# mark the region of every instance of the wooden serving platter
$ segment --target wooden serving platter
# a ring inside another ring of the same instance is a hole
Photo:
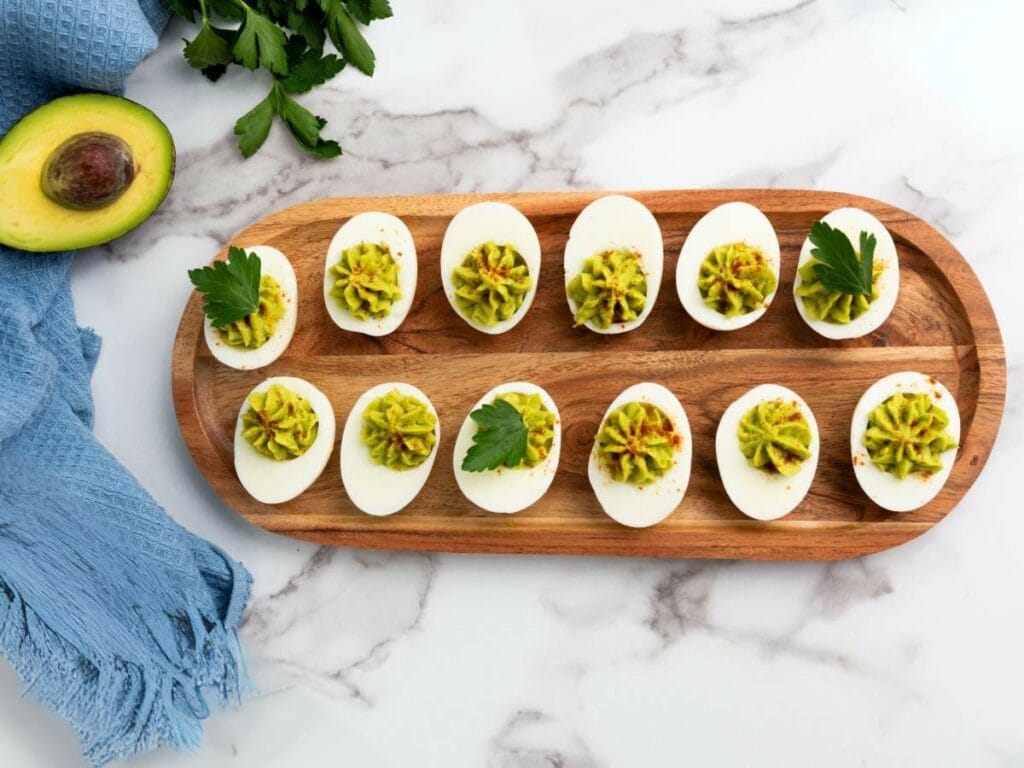
[[[633,332],[611,337],[573,328],[564,293],[562,254],[573,219],[599,192],[349,198],[309,202],[270,215],[236,235],[233,245],[271,244],[286,254],[296,270],[299,288],[298,328],[289,349],[272,367],[247,373],[216,363],[203,343],[201,298],[191,296],[178,329],[172,360],[173,400],[183,436],[200,470],[229,506],[258,527],[301,539],[353,547],[473,552],[779,559],[836,559],[878,552],[916,537],[940,521],[966,493],[988,459],[1002,415],[1005,390],[1005,352],[993,310],[975,274],[957,250],[930,225],[904,211],[875,200],[838,193],[786,190],[694,190],[629,193],[651,208],[665,235],[665,275],[655,308],[645,324]],[[352,404],[368,387],[389,380],[407,381],[425,390],[441,415],[442,439],[433,472],[417,499],[403,511],[384,519],[364,515],[349,502],[340,480],[337,446],[324,474],[305,494],[275,508],[256,502],[244,492],[233,471],[232,431],[240,403],[253,386],[271,375],[300,375],[322,389],[334,404],[339,434]],[[881,375],[913,369],[938,377],[955,394],[963,418],[962,446],[947,485],[929,505],[910,514],[889,514],[871,503],[855,481],[849,454],[850,419],[860,395]],[[603,514],[587,481],[586,466],[592,440],[607,405],[624,387],[644,379],[663,383],[679,396],[689,415],[695,444],[692,478],[684,502],[667,520],[646,530],[625,529]],[[500,382],[526,379],[546,388],[560,408],[563,427],[562,461],[549,492],[534,507],[512,516],[490,514],[473,507],[459,492],[452,470],[452,446],[460,425],[479,396]],[[791,292],[799,249],[812,223],[832,209],[853,205],[872,212],[890,229],[898,248],[901,271],[900,297],[889,321],[869,337],[836,343],[817,336],[798,316]],[[803,395],[821,427],[821,456],[814,484],[800,507],[782,520],[758,523],[745,517],[727,500],[714,459],[714,431],[727,405],[754,384],[781,383]],[[675,263],[685,235],[706,211],[730,200],[745,200],[761,208],[776,227],[782,249],[781,285],[773,306],[759,322],[739,331],[717,334],[694,323],[681,308],[674,285]],[[537,296],[527,316],[511,332],[493,337],[474,331],[453,312],[443,293],[439,271],[440,244],[449,219],[464,206],[483,200],[501,200],[515,205],[531,220],[541,240],[543,263]],[[329,240],[349,216],[370,209],[400,216],[414,235],[419,261],[419,280],[413,308],[399,331],[378,339],[342,331],[331,323],[321,300],[323,264]]]

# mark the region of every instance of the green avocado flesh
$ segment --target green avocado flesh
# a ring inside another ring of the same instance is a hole
[[[897,392],[874,409],[869,416],[864,442],[872,462],[877,467],[902,479],[916,472],[932,474],[942,469],[941,453],[957,447],[957,441],[948,433],[949,417],[943,409],[935,405],[927,394],[907,394]]]
[[[702,261],[699,272],[698,286],[705,304],[726,317],[741,316],[762,307],[766,297],[774,291],[777,284],[777,279],[762,251],[743,242],[738,242],[716,247]]]
[[[528,266],[522,256],[512,245],[487,242],[476,247],[464,258],[462,264],[453,270],[452,279],[455,290],[455,302],[458,309],[466,318],[488,327],[492,327],[513,317],[523,304],[532,284]]]
[[[619,407],[607,417],[598,434],[596,440],[599,464],[617,481],[641,485],[652,483],[674,465],[674,454],[681,447],[682,439],[668,417],[657,407],[646,403],[632,402]]]
[[[278,321],[284,316],[285,306],[280,286],[274,278],[268,275],[263,275],[260,280],[259,297],[259,305],[256,311],[229,325],[217,328],[223,340],[232,347],[251,349],[259,348],[273,335]]]
[[[377,244],[362,242],[343,251],[339,262],[331,268],[336,279],[330,295],[338,299],[339,305],[359,320],[382,319],[390,314],[393,304],[401,298],[398,282],[399,264],[394,260],[386,243]]]
[[[574,277],[567,287],[567,294],[577,306],[574,318],[574,326],[579,326],[592,321],[599,329],[606,329],[615,323],[627,322],[638,319],[646,303],[647,282],[639,253],[623,249],[600,252],[587,260],[580,274]]]
[[[503,393],[495,398],[495,403],[499,400],[504,400],[518,410],[528,430],[527,447],[523,459],[516,465],[503,465],[512,468],[530,468],[542,463],[550,453],[554,438],[555,415],[545,407],[539,394]]]
[[[259,453],[276,461],[292,460],[302,455],[314,444],[318,431],[318,418],[310,402],[284,386],[273,384],[265,391],[251,393],[248,399],[250,407],[242,416],[242,436]]]
[[[751,467],[790,477],[798,472],[803,461],[810,457],[811,431],[805,417],[795,403],[778,400],[767,400],[759,403],[742,417],[737,428],[737,435],[740,449]]]
[[[84,248],[107,242],[139,225],[156,209],[169,190],[173,176],[175,156],[173,141],[165,125],[147,108],[122,98],[104,94],[87,93],[58,98],[24,116],[0,141],[0,244],[24,250],[42,252]]]
[[[845,294],[827,289],[817,277],[815,265],[819,263],[816,259],[812,258],[799,269],[802,284],[796,289],[796,295],[801,299],[806,313],[812,319],[838,324],[847,324],[867,311],[871,303],[879,298],[878,280],[884,265],[878,261],[874,261],[872,292],[870,296]]]
[[[436,441],[436,418],[431,410],[418,398],[402,394],[396,388],[373,400],[364,410],[361,440],[369,449],[371,461],[397,471],[412,469],[422,464],[430,456]]]

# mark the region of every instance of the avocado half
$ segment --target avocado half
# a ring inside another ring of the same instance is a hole
[[[0,243],[22,250],[41,252],[86,248],[107,242],[126,233],[148,218],[164,199],[174,178],[175,148],[167,127],[148,109],[130,100],[106,94],[86,93],[57,98],[23,117],[0,141]]]

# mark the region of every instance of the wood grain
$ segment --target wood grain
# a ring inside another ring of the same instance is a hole
[[[931,226],[906,212],[875,200],[839,193],[785,190],[630,191],[655,213],[665,237],[665,278],[653,312],[641,329],[618,336],[603,336],[573,327],[564,296],[561,257],[572,221],[587,203],[605,193],[589,192],[328,199],[306,203],[273,214],[238,233],[232,245],[275,245],[291,259],[299,281],[299,324],[289,350],[273,365],[255,373],[232,370],[215,362],[203,343],[201,299],[190,297],[177,332],[172,361],[173,398],[182,434],[199,468],[228,505],[256,526],[296,538],[356,547],[442,551],[778,559],[833,559],[863,555],[898,545],[930,529],[957,504],[983,469],[999,427],[1005,395],[1005,354],[993,310],[975,274],[957,250]],[[250,389],[272,374],[302,376],[321,388],[333,402],[340,428],[357,396],[370,386],[388,380],[406,380],[427,392],[441,416],[442,440],[434,470],[419,497],[406,509],[386,519],[366,516],[353,507],[340,484],[337,447],[323,476],[299,499],[273,508],[254,501],[244,492],[233,471],[232,437],[238,406]],[[928,506],[900,516],[880,510],[859,490],[850,465],[848,434],[853,408],[866,387],[883,375],[908,368],[936,376],[955,394],[962,414],[962,447],[947,485]],[[641,380],[658,381],[677,393],[687,410],[695,443],[691,485],[681,506],[665,522],[643,531],[621,527],[602,514],[586,479],[586,461],[601,414],[622,388]],[[453,440],[471,405],[491,386],[518,378],[546,387],[561,409],[564,435],[561,464],[549,493],[532,508],[511,517],[476,510],[460,493],[451,470]],[[714,430],[727,405],[755,383],[780,383],[802,394],[814,412],[821,430],[821,459],[811,491],[798,509],[780,521],[759,522],[746,519],[727,501],[714,460]],[[900,298],[890,318],[878,331],[862,339],[834,342],[820,338],[800,320],[793,302],[792,285],[799,249],[812,223],[829,211],[849,204],[872,212],[888,227],[898,247],[901,269]],[[686,234],[705,211],[730,200],[745,200],[763,209],[776,228],[782,249],[781,286],[774,305],[760,322],[734,333],[714,333],[692,322],[679,304],[674,285],[675,261]],[[475,331],[454,314],[443,293],[438,266],[441,240],[449,219],[462,207],[483,200],[502,200],[517,206],[536,226],[544,256],[537,297],[527,317],[509,333],[491,337]],[[328,318],[321,295],[323,261],[330,238],[348,217],[366,210],[383,210],[403,218],[415,238],[419,259],[419,282],[411,314],[399,330],[383,339],[340,331]]]

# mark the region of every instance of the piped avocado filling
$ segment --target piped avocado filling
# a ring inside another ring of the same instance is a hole
[[[338,299],[339,305],[360,320],[383,319],[390,313],[394,303],[401,298],[398,282],[399,265],[392,256],[386,243],[377,244],[362,242],[344,250],[338,262],[331,268],[336,280],[329,294]]]
[[[270,275],[263,275],[260,280],[258,309],[247,316],[228,325],[217,328],[224,342],[233,347],[252,349],[260,348],[273,334],[279,320],[284,316],[285,306],[282,292],[279,283]]]
[[[318,431],[318,418],[310,402],[284,386],[273,384],[265,392],[252,392],[248,399],[250,408],[242,414],[242,436],[259,453],[277,461],[292,460],[302,455],[314,444]]]
[[[396,388],[373,400],[364,411],[361,440],[369,449],[371,461],[397,471],[412,469],[422,464],[430,455],[436,441],[435,429],[436,418],[427,405],[415,397],[401,394]]]
[[[870,297],[863,295],[852,295],[830,290],[824,286],[817,276],[815,266],[819,262],[813,257],[798,270],[803,283],[796,289],[796,295],[801,297],[806,314],[812,319],[838,324],[847,324],[865,313],[872,302],[879,298],[878,279],[884,267],[883,262],[876,260],[873,267],[872,289]],[[857,252],[858,260],[861,253]]]
[[[627,322],[638,319],[646,303],[647,281],[642,266],[640,254],[624,249],[603,251],[585,261],[582,272],[572,279],[567,288],[568,295],[577,305],[573,326],[579,326],[591,321],[599,328],[606,329],[615,323]]]
[[[498,244],[492,241],[479,245],[466,255],[461,265],[453,270],[452,278],[455,289],[455,302],[458,309],[466,318],[486,326],[492,327],[513,317],[523,304],[532,284],[528,266],[520,253],[510,244]]]
[[[742,417],[737,428],[737,435],[740,449],[751,467],[790,477],[798,472],[803,461],[810,457],[811,432],[807,420],[795,403],[778,400],[769,400],[761,402]]]
[[[870,413],[864,439],[872,463],[880,469],[902,479],[913,473],[932,474],[942,469],[941,453],[957,447],[957,442],[947,431],[949,417],[943,409],[935,405],[927,394],[906,394],[898,391]]]
[[[674,465],[674,454],[681,447],[682,439],[668,417],[657,407],[646,403],[632,402],[620,407],[610,414],[602,426],[596,438],[599,464],[609,472],[615,481],[643,485],[651,483],[664,474]]]
[[[705,304],[726,317],[732,317],[744,315],[763,306],[766,297],[776,289],[777,278],[762,251],[743,242],[738,242],[715,247],[700,264],[698,286]]]
[[[523,460],[510,468],[528,468],[536,466],[545,460],[549,454],[554,440],[554,432],[555,414],[546,408],[539,394],[503,393],[494,400],[505,400],[520,413],[528,430],[527,445]]]

